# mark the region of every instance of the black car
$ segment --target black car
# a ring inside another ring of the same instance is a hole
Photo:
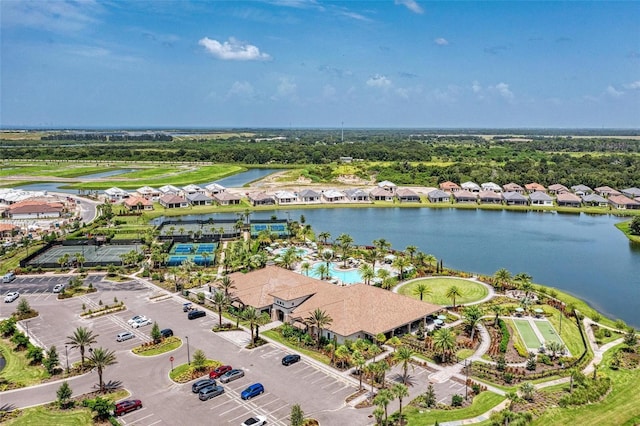
[[[294,354],[290,354],[283,357],[282,361],[282,365],[288,366],[297,362],[300,361],[300,355]]]
[[[160,335],[161,334],[163,338],[167,338],[173,336],[173,332],[172,329],[167,328],[160,331]]]
[[[201,310],[193,310],[195,311],[190,311],[188,314],[188,319],[191,320],[202,317],[206,316],[206,312]]]
[[[192,392],[195,393],[199,393],[199,391],[207,387],[212,386],[216,386],[216,381],[212,379],[201,379],[192,384]]]

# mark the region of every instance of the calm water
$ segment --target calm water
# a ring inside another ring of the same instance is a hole
[[[624,319],[629,325],[640,326],[640,246],[631,244],[622,232],[618,231],[613,225],[622,219],[613,216],[499,211],[417,208],[389,208],[290,210],[291,220],[298,220],[301,213],[316,232],[329,231],[332,239],[343,233],[351,235],[357,245],[371,245],[373,240],[383,238],[390,242],[394,249],[403,250],[409,245],[415,245],[422,251],[443,260],[445,266],[468,271],[491,275],[502,266],[513,273],[526,272],[532,276],[535,282],[559,288],[582,298],[607,316]],[[253,213],[251,219],[268,218],[273,214],[286,219],[285,211]],[[201,219],[208,216],[183,216],[183,219]]]
[[[251,182],[269,175],[282,170],[278,169],[251,169],[244,172],[221,179],[200,184],[201,186],[205,186],[211,183],[217,183],[225,187],[241,187]]]

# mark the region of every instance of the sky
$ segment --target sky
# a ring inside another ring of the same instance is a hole
[[[337,128],[640,128],[640,1],[555,2],[509,1],[485,2],[397,0],[328,2],[317,0],[211,1],[123,1],[1,0],[0,5],[0,126],[63,128],[111,127],[210,128],[222,127]]]

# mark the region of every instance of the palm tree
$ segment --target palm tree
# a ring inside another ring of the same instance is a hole
[[[327,326],[331,324],[333,320],[327,313],[319,308],[316,308],[313,312],[305,321],[307,324],[317,329],[317,340],[318,348],[320,348],[321,337],[322,329]]]
[[[351,246],[353,239],[350,235],[342,233],[336,240],[341,250],[342,254],[343,263],[343,267],[346,269],[347,259]]]
[[[411,262],[406,257],[402,256],[397,256],[393,261],[393,266],[399,270],[399,279],[402,280],[404,279],[404,270],[411,265]]]
[[[418,248],[414,245],[410,245],[405,248],[405,252],[410,256],[410,260],[413,264],[415,254],[418,250]]]
[[[426,295],[430,295],[432,292],[424,282],[419,282],[414,289],[413,292],[414,295],[419,295],[420,301],[423,301],[423,296]]]
[[[318,233],[318,238],[319,238],[324,242],[322,243],[327,244],[328,239],[332,236],[331,235],[329,232],[325,231]]]
[[[359,272],[365,284],[369,285],[372,279],[374,278],[375,274],[373,269],[369,264],[363,263],[359,268]]]
[[[380,256],[379,257],[379,252],[377,248],[375,247],[371,247],[366,251],[364,256],[366,261],[370,262],[375,274],[375,269],[376,263]]]
[[[359,390],[363,389],[362,388],[362,384],[363,368],[366,364],[366,360],[360,351],[356,349],[352,352],[351,359],[352,363],[356,366],[359,378]]]
[[[513,277],[513,278],[518,284],[520,289],[521,289],[526,292],[525,293],[525,298],[529,296],[528,295],[532,288],[532,277],[529,275],[525,273],[518,273],[518,274]]]
[[[88,360],[89,365],[93,368],[96,368],[98,373],[99,379],[99,387],[101,392],[104,392],[103,374],[103,370],[108,366],[113,365],[117,363],[116,358],[115,352],[100,347],[93,350]]]
[[[494,273],[494,278],[495,282],[500,289],[504,288],[504,284],[509,283],[512,278],[512,277],[511,273],[505,268],[501,268]]]
[[[69,345],[73,349],[78,347],[81,357],[81,365],[84,366],[84,360],[85,348],[97,342],[96,338],[100,335],[94,335],[92,331],[86,328],[82,327],[78,327],[71,336],[67,336],[68,342],[64,344]]]
[[[319,263],[315,268],[315,272],[320,278],[322,280],[329,277],[329,267],[324,263]]]
[[[437,263],[437,259],[434,255],[430,254],[426,254],[424,257],[424,261],[428,263],[429,265],[433,267],[434,264]]]
[[[301,271],[305,274],[303,275],[308,276],[311,268],[311,264],[308,262],[306,261],[301,264]]]
[[[235,290],[236,288],[233,280],[230,279],[229,276],[225,275],[218,281],[218,288],[223,291],[227,299],[230,299],[231,290]]]
[[[385,269],[379,269],[377,272],[377,277],[381,279],[381,288],[386,289],[390,289],[392,284],[392,282],[390,278],[390,274],[389,270]]]
[[[408,376],[408,369],[411,364],[412,357],[416,354],[410,347],[406,346],[401,346],[393,355],[394,359],[401,365],[403,372],[403,383],[407,384]]]
[[[387,241],[383,238],[376,240],[373,241],[373,245],[381,252],[381,254],[387,253],[391,248],[391,243]]]
[[[482,319],[483,313],[480,308],[476,305],[472,305],[465,308],[463,312],[463,316],[466,324],[471,330],[470,336],[472,342],[473,341],[477,323]]]
[[[401,425],[404,423],[402,417],[402,401],[404,398],[409,396],[408,388],[405,384],[396,383],[391,389],[391,391],[396,398],[398,398],[399,404],[399,416]]]
[[[443,363],[447,361],[452,351],[455,349],[456,345],[455,337],[449,328],[442,328],[435,332],[433,336],[433,346],[436,351],[440,353]]]
[[[452,299],[453,303],[453,307],[455,310],[456,304],[456,298],[462,296],[462,292],[459,290],[457,286],[453,285],[454,286],[449,287],[445,294],[446,297]]]
[[[340,345],[335,351],[336,364],[337,363],[339,363],[342,367],[342,363],[349,358],[351,353],[350,352],[349,348],[345,345]]]
[[[387,424],[388,414],[388,406],[390,402],[394,399],[393,393],[388,389],[381,389],[378,393],[374,399],[375,404],[384,408],[384,424]]]
[[[216,309],[217,309],[219,317],[219,325],[222,326],[222,312],[228,304],[228,300],[224,293],[221,291],[216,291],[213,296],[213,298],[212,302]]]
[[[253,306],[249,306],[244,309],[242,313],[243,319],[249,323],[251,331],[251,342],[253,343],[255,342],[254,333],[254,328],[258,322],[259,316],[257,311]]]
[[[504,308],[502,305],[498,304],[491,306],[491,310],[495,313],[494,326],[495,327],[497,327],[499,314],[500,315],[503,314],[504,310]]]

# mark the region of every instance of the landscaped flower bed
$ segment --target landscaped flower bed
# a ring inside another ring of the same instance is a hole
[[[146,342],[139,346],[132,349],[132,353],[143,356],[151,356],[160,354],[168,352],[177,348],[181,346],[182,342],[178,337],[172,336],[162,340],[162,341],[158,343],[150,342]]]

